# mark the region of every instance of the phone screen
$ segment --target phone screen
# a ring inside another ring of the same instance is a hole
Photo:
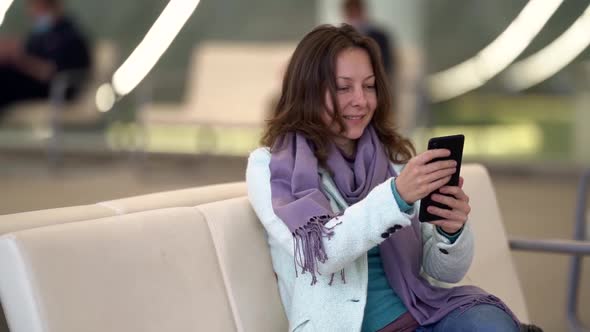
[[[449,157],[433,159],[430,163],[442,160],[455,160],[457,163],[457,170],[446,185],[454,186],[458,186],[459,182],[460,173],[464,142],[464,135],[454,135],[450,136],[437,137],[429,139],[428,150],[437,149],[447,149],[451,152]],[[446,205],[436,202],[432,200],[432,194],[437,193],[442,194],[437,190],[436,190],[422,199],[420,205],[419,220],[422,222],[427,222],[441,219],[441,217],[430,214],[427,210],[428,207],[432,205],[446,209],[451,209]]]

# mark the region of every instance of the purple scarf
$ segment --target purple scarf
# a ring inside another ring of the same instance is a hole
[[[317,282],[317,262],[324,263],[328,258],[322,241],[328,241],[337,231],[336,226],[329,228],[324,225],[338,215],[332,211],[328,198],[322,191],[318,163],[309,142],[301,134],[288,133],[272,147],[272,154],[270,163],[272,204],[276,214],[286,224],[293,234],[295,249],[295,263],[302,269],[302,273],[310,272],[312,276],[312,285]],[[500,299],[474,286],[462,286],[451,288],[443,288],[432,286],[420,274],[422,263],[422,239],[420,222],[414,217],[411,226],[399,230],[379,245],[383,266],[389,283],[416,321],[421,325],[427,325],[439,321],[454,309],[466,310],[477,304],[483,303],[495,305],[511,315],[518,325],[517,318]],[[347,160],[333,144],[330,148],[327,163],[339,192],[349,205],[356,203],[362,199],[376,186],[396,175],[374,129],[370,125],[358,141],[354,160]]]

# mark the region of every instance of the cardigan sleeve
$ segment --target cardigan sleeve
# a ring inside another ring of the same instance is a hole
[[[429,223],[422,223],[421,227],[423,242],[423,268],[425,273],[440,281],[448,283],[456,283],[462,280],[471,265],[474,254],[474,236],[468,223],[465,224],[461,232],[454,241],[443,235],[435,229],[435,226]]]
[[[330,239],[324,238],[324,246],[328,259],[323,263],[318,263],[318,273],[328,275],[339,271],[372,248],[386,239],[399,227],[410,226],[413,215],[403,213],[399,208],[396,202],[391,189],[392,178],[375,187],[363,200],[346,208],[340,216],[334,218],[327,223],[326,227],[336,227],[334,235]],[[286,225],[274,212],[271,200],[270,171],[270,152],[265,148],[259,148],[250,154],[246,175],[249,199],[254,210],[264,227],[269,237],[292,256],[294,256],[293,237]]]

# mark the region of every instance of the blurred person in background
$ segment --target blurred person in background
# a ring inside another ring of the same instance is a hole
[[[361,33],[375,40],[379,47],[385,70],[390,80],[394,77],[395,73],[396,60],[395,45],[392,39],[388,36],[386,32],[375,25],[371,22],[367,14],[365,1],[361,0],[344,0],[343,5],[343,10],[346,22],[351,25]]]
[[[26,11],[32,23],[32,29],[24,40],[13,38],[0,37],[0,119],[5,106],[15,102],[33,99],[44,99],[49,97],[51,81],[55,79],[57,75],[66,71],[76,71],[79,78],[87,74],[91,65],[88,43],[74,22],[64,14],[62,1],[58,0],[26,0]],[[66,99],[72,99],[79,90],[83,80],[78,78],[68,86],[66,92]]]

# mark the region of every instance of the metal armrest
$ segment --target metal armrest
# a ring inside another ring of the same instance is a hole
[[[518,250],[542,252],[573,255],[590,255],[590,241],[565,240],[559,239],[530,239],[514,237],[509,237],[509,245],[512,250]]]
[[[48,157],[48,161],[51,168],[56,168],[61,160],[60,149],[61,122],[62,110],[67,98],[67,89],[74,84],[79,83],[81,84],[85,82],[88,77],[88,70],[69,70],[60,72],[50,81],[50,88],[49,101],[51,105],[51,111],[49,127],[51,131],[49,137],[46,148],[46,152]]]
[[[570,331],[575,332],[588,332],[590,330],[585,327],[577,316],[578,294],[581,273],[580,266],[580,259],[582,255],[590,255],[590,241],[567,240],[557,239],[545,239],[539,240],[513,237],[509,237],[509,245],[512,250],[519,250],[539,252],[572,255],[575,263],[569,274],[568,292],[566,314]]]
[[[529,239],[514,237],[509,237],[509,245],[511,249],[561,254],[567,254],[572,256],[570,270],[568,278],[568,285],[566,309],[566,314],[569,327],[569,331],[582,332],[590,332],[590,329],[584,325],[578,317],[578,294],[580,283],[582,256],[590,255],[590,241],[585,241],[586,231],[586,204],[590,190],[590,169],[583,174],[579,184],[576,208],[576,219],[574,229],[574,240],[552,239]]]

